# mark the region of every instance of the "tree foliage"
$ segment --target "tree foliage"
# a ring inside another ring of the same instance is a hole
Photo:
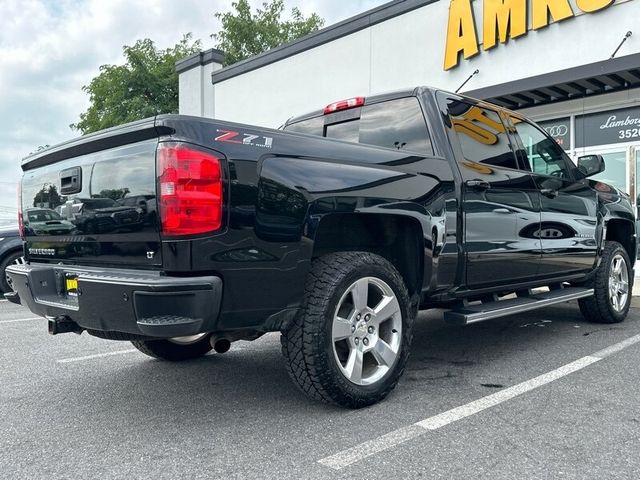
[[[80,121],[70,127],[85,134],[159,114],[178,112],[178,77],[175,67],[176,61],[200,51],[201,46],[200,41],[193,41],[191,34],[187,34],[173,47],[162,50],[157,48],[154,42],[148,38],[139,40],[132,46],[123,46],[125,61],[124,65],[102,65],[98,76],[82,88],[90,97],[90,106],[85,112],[80,114]]]
[[[324,20],[315,13],[306,17],[295,6],[291,11],[289,19],[282,19],[285,8],[283,0],[273,0],[269,3],[265,2],[253,13],[248,0],[239,0],[232,3],[232,11],[215,15],[221,22],[222,26],[221,30],[212,36],[217,42],[216,47],[222,50],[225,54],[225,65],[229,65],[292,41],[317,30],[324,25]]]
[[[113,200],[119,200],[125,197],[130,192],[129,188],[126,187],[118,189],[104,189],[100,191],[98,195],[93,195],[93,198],[109,198]]]
[[[33,203],[33,207],[39,207],[48,208],[52,209],[63,203],[63,199],[59,194],[55,185],[51,184],[45,184],[39,192],[35,195]]]

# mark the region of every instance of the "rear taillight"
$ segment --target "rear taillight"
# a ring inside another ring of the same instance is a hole
[[[19,232],[21,239],[25,240],[24,223],[23,217],[22,200],[22,182],[20,181],[17,186],[18,206],[18,226]]]
[[[350,99],[344,100],[327,105],[324,109],[324,115],[328,114],[349,109],[363,106],[365,102],[365,97],[355,97]]]
[[[218,230],[222,224],[222,180],[220,159],[214,155],[184,144],[174,143],[165,143],[158,146],[159,208],[163,234],[168,236],[202,234]]]

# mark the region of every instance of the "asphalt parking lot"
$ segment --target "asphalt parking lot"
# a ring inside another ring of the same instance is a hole
[[[547,478],[640,479],[640,310],[633,309],[626,323],[610,326],[585,324],[575,303],[465,327],[448,326],[436,314],[422,314],[416,325],[414,345],[408,368],[397,389],[383,403],[355,412],[308,401],[289,381],[280,355],[278,335],[268,335],[253,343],[234,343],[230,352],[179,364],[162,363],[132,350],[131,345],[70,334],[50,337],[43,319],[35,319],[27,309],[1,301],[0,310],[0,479],[89,478],[274,478],[356,478],[379,479],[412,478],[485,478],[498,479]]]

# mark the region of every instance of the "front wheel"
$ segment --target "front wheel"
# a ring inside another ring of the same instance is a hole
[[[411,306],[404,281],[392,264],[382,257],[366,252],[346,252],[327,255],[314,261],[308,278],[301,312],[289,329],[282,333],[281,343],[289,374],[299,388],[313,398],[351,408],[360,408],[380,401],[394,388],[403,372],[407,361],[412,337],[412,325],[416,312]]]
[[[203,333],[201,334],[185,337],[178,337],[170,339],[152,340],[136,340],[131,342],[139,351],[153,358],[170,361],[180,361],[192,359],[200,357],[206,354],[212,350],[210,342],[210,334]]]
[[[583,315],[588,321],[596,323],[618,323],[624,321],[630,307],[633,279],[633,272],[627,252],[619,242],[607,241],[605,245],[603,256],[590,286],[594,289],[594,296],[579,300],[580,309]]]

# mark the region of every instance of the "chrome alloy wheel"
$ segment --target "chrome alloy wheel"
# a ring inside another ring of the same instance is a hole
[[[609,297],[611,305],[616,312],[622,312],[626,306],[629,294],[629,280],[626,262],[622,255],[616,254],[612,260],[609,276]]]
[[[25,260],[24,256],[21,256],[17,258],[12,262],[11,261],[11,265],[21,265],[25,264]],[[11,289],[15,291],[12,281],[9,275],[5,272],[5,276],[7,284]]]
[[[335,311],[332,327],[332,343],[334,355],[341,372],[352,383],[363,386],[371,385],[383,378],[396,362],[402,342],[402,312],[395,294],[387,283],[376,277],[364,277],[353,283],[342,296]]]
[[[189,336],[177,337],[170,338],[167,340],[175,344],[182,345],[190,345],[196,343],[205,337],[209,333],[203,333]]]

